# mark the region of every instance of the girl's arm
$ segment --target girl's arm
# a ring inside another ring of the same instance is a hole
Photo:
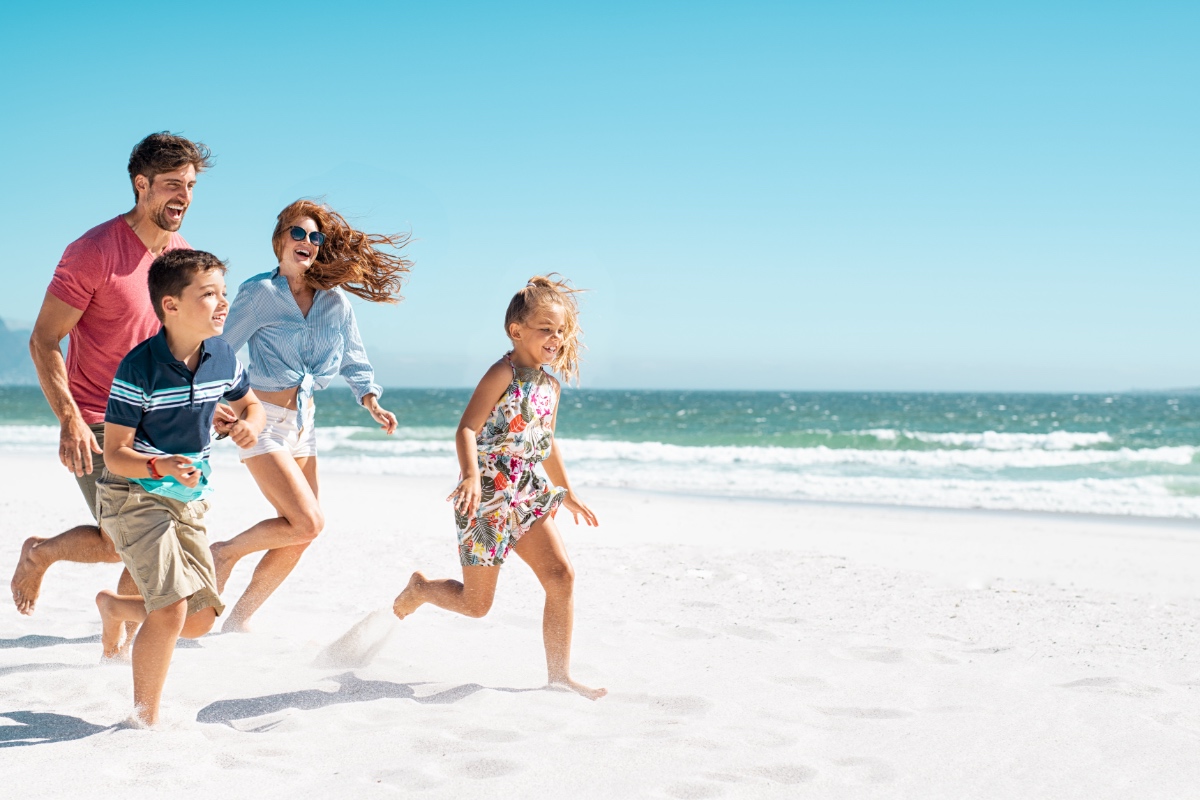
[[[452,500],[457,511],[469,518],[474,516],[479,506],[481,495],[480,475],[478,464],[477,436],[499,400],[504,394],[512,380],[512,370],[506,361],[502,359],[492,365],[479,383],[462,415],[456,434],[456,449],[459,460],[462,479],[447,500]]]
[[[160,477],[172,476],[185,486],[194,487],[198,484],[201,477],[200,471],[195,468],[191,459],[181,455],[172,455],[153,457],[134,451],[132,446],[137,429],[106,422],[105,427],[104,460],[106,469],[111,473],[127,478],[137,478],[142,479],[154,477],[151,473],[150,462],[154,460],[154,468]]]
[[[347,301],[346,314],[342,332],[345,344],[339,369],[340,373],[351,388],[360,403],[388,435],[393,434],[397,426],[397,419],[393,413],[382,408],[377,401],[383,390],[375,383],[373,369],[369,362],[357,325],[353,309]]]
[[[542,463],[547,475],[553,484],[566,489],[567,493],[562,504],[572,513],[575,523],[579,523],[580,515],[588,526],[598,526],[598,519],[588,506],[577,497],[570,485],[562,457],[560,448],[556,444],[552,444],[549,455]],[[554,414],[551,421],[551,430],[554,431],[556,427],[558,403],[556,403]],[[556,380],[555,389],[561,398],[561,389]]]

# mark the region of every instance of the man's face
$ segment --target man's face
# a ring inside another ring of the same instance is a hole
[[[226,287],[224,275],[218,268],[199,271],[178,298],[168,297],[164,299],[164,309],[168,315],[177,315],[172,328],[180,333],[202,339],[220,335],[223,331],[229,305],[226,295]]]
[[[140,193],[138,205],[143,205],[151,221],[162,230],[172,232],[179,230],[187,210],[191,203],[196,179],[196,171],[193,165],[189,164],[179,169],[156,175],[146,190]]]

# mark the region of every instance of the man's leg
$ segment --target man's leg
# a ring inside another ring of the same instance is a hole
[[[40,592],[41,583],[46,571],[53,563],[62,560],[80,563],[119,563],[120,559],[113,547],[111,540],[96,525],[79,525],[47,540],[32,536],[24,542],[20,558],[11,582],[11,588],[14,602],[19,612],[27,615],[32,613]],[[124,574],[120,586],[122,593],[136,593],[136,588]]]

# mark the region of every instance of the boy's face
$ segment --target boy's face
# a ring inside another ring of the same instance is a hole
[[[190,284],[185,288],[179,297],[168,296],[163,299],[164,323],[174,333],[206,339],[222,333],[229,305],[226,295],[226,286],[223,273],[217,269],[208,269],[195,273]]]

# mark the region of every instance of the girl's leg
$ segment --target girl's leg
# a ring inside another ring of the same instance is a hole
[[[570,678],[570,653],[573,628],[573,593],[574,573],[561,538],[552,519],[546,516],[537,522],[518,541],[514,548],[517,553],[532,569],[546,592],[543,620],[543,637],[550,685],[569,689],[593,700],[607,695],[607,689],[586,687]]]
[[[273,519],[264,520],[230,540],[212,545],[219,591],[223,591],[225,583],[238,560],[248,554],[263,550],[268,550],[256,567],[250,583],[221,629],[225,632],[246,630],[248,620],[294,569],[304,551],[322,529],[325,522],[317,500],[318,484],[316,457],[296,459],[286,454],[275,452],[253,457],[244,462],[267,500],[274,506],[279,516]]]
[[[428,603],[466,616],[478,618],[486,615],[492,604],[500,570],[498,566],[463,566],[463,582],[449,579],[429,580],[421,572],[414,572],[408,584],[394,602],[393,611],[402,620],[423,604]]]

